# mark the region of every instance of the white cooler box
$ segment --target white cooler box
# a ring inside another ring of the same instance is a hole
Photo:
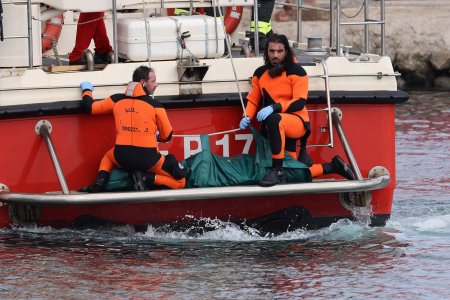
[[[225,39],[222,19],[200,15],[198,16],[152,17],[147,19],[151,60],[169,60],[187,56],[191,53],[198,58],[216,58],[224,55]],[[131,18],[129,19],[119,19],[117,23],[118,33],[118,57],[133,61],[148,61],[148,56],[146,27],[143,19]],[[178,39],[179,35],[189,30],[190,37],[185,38],[186,49],[183,50]],[[179,27],[179,33],[176,32]]]

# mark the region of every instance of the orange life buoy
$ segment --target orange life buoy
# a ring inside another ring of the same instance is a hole
[[[243,7],[241,6],[228,6],[224,18],[225,29],[227,34],[231,34],[235,31],[238,26],[240,22],[242,17]],[[174,10],[173,8],[169,8],[168,10],[167,8],[167,13],[170,17],[174,15]]]
[[[62,27],[64,23],[64,18],[63,14],[60,14],[48,20],[47,20],[45,28],[42,34],[42,53],[46,52],[52,48],[52,45],[53,39],[58,39],[61,33]]]
[[[227,34],[231,34],[235,31],[238,26],[240,22],[242,17],[243,7],[241,6],[229,6],[227,9],[224,19],[225,27]]]

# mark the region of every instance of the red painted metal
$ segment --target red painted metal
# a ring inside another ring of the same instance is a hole
[[[104,153],[114,145],[114,123],[111,115],[94,116],[83,114],[79,115],[52,116],[1,120],[0,130],[1,143],[0,152],[0,183],[7,185],[12,192],[29,193],[41,193],[61,189],[48,152],[43,139],[35,133],[36,123],[42,119],[50,120],[52,127],[51,137],[70,190],[76,190],[90,183],[95,179],[100,160]],[[273,197],[252,197],[242,198],[168,202],[162,203],[68,206],[43,206],[38,224],[58,227],[67,225],[79,216],[88,215],[129,224],[160,224],[185,220],[190,218],[208,217],[239,221],[260,217],[291,206],[302,206],[314,217],[351,216],[351,212],[343,208],[337,194],[320,194],[318,195],[300,195]],[[395,147],[394,104],[364,105],[343,104],[337,106],[343,113],[342,125],[363,177],[366,177],[371,168],[378,165],[384,166],[389,170],[391,177],[391,184],[382,190],[372,192],[372,208],[374,215],[383,214],[390,215],[395,184]],[[175,135],[212,133],[236,128],[242,115],[241,107],[228,107],[172,109],[168,111]],[[241,154],[246,141],[236,140],[236,134],[250,134],[248,130],[226,135],[211,136],[210,141],[213,152],[222,155],[227,152],[223,145],[228,138],[230,156]],[[311,112],[312,135],[308,144],[328,143],[328,128],[325,112]],[[179,160],[183,160],[189,149],[194,150],[199,146],[197,142],[181,137],[174,137],[172,141],[166,144],[160,144],[160,149],[174,154]],[[328,162],[334,155],[338,154],[345,158],[345,153],[335,131],[335,147],[309,147],[310,153],[316,163]],[[0,206],[0,227],[7,226],[10,222],[7,211],[8,205]],[[320,105],[310,105],[310,109],[324,108]]]

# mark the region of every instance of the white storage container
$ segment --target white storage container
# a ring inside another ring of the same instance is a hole
[[[187,56],[191,53],[198,58],[215,58],[224,55],[225,39],[222,19],[200,15],[198,16],[151,17],[147,19],[148,35],[148,40],[150,45],[150,56],[151,60],[169,60]],[[144,61],[148,60],[147,38],[146,27],[143,19],[119,19],[117,23],[118,41],[118,54],[120,58],[127,59],[133,61]],[[183,49],[179,39],[184,32],[189,32],[190,36],[184,39],[185,41],[186,49]]]

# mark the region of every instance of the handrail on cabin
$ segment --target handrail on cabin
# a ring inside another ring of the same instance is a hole
[[[35,133],[43,137],[50,155],[53,164],[59,181],[62,189],[63,194],[70,195],[69,189],[67,184],[58,159],[52,141],[50,137],[50,132],[51,134],[52,127],[50,122],[46,120],[40,120],[36,125],[35,129]]]
[[[364,0],[363,4],[364,10],[364,21],[360,22],[341,22],[340,19],[342,11],[341,8],[341,0],[330,0],[330,9],[325,9],[318,7],[304,6],[302,0],[298,0],[296,4],[290,4],[297,7],[297,40],[301,39],[301,31],[300,27],[301,17],[300,11],[304,9],[326,11],[330,11],[330,46],[331,48],[335,37],[336,56],[342,56],[342,52],[340,43],[341,41],[340,34],[342,25],[364,25],[364,52],[369,53],[369,25],[376,24],[381,26],[380,42],[381,56],[385,55],[385,0],[380,0],[380,20],[373,20],[369,18],[369,0]],[[33,48],[32,25],[32,21],[31,0],[26,0],[27,10],[28,34],[22,37],[28,38],[29,69],[33,69]],[[116,50],[118,45],[117,36],[117,11],[118,9],[116,0],[113,0],[111,9],[113,13],[113,43]],[[256,30],[254,35],[255,41],[255,52],[256,56],[259,56],[259,48],[258,31]],[[258,13],[256,8],[258,4],[258,0],[253,1],[254,11],[254,19],[256,24],[258,21]],[[118,63],[118,54],[115,50],[114,57],[114,62]],[[164,7],[164,1],[161,1],[161,7]],[[219,0],[211,0],[212,3],[214,1],[219,2]],[[145,5],[144,1],[141,5]],[[221,5],[225,3],[217,3]],[[286,3],[283,5],[290,5]]]
[[[383,56],[386,54],[385,36],[385,0],[379,0],[380,8],[380,17],[377,21],[369,18],[369,0],[364,0],[362,5],[364,8],[364,21],[341,22],[341,14],[343,14],[341,7],[341,0],[330,0],[330,8],[332,8],[332,12],[330,16],[330,28],[334,28],[335,32],[334,32],[336,39],[335,43],[336,53],[337,56],[343,56],[340,36],[341,32],[341,26],[350,25],[364,25],[364,52],[369,54],[369,45],[370,41],[369,30],[369,26],[375,24],[380,25],[381,29],[380,36],[380,55]],[[330,47],[333,41],[332,29],[330,32]],[[348,18],[352,18],[357,16],[347,17]]]

